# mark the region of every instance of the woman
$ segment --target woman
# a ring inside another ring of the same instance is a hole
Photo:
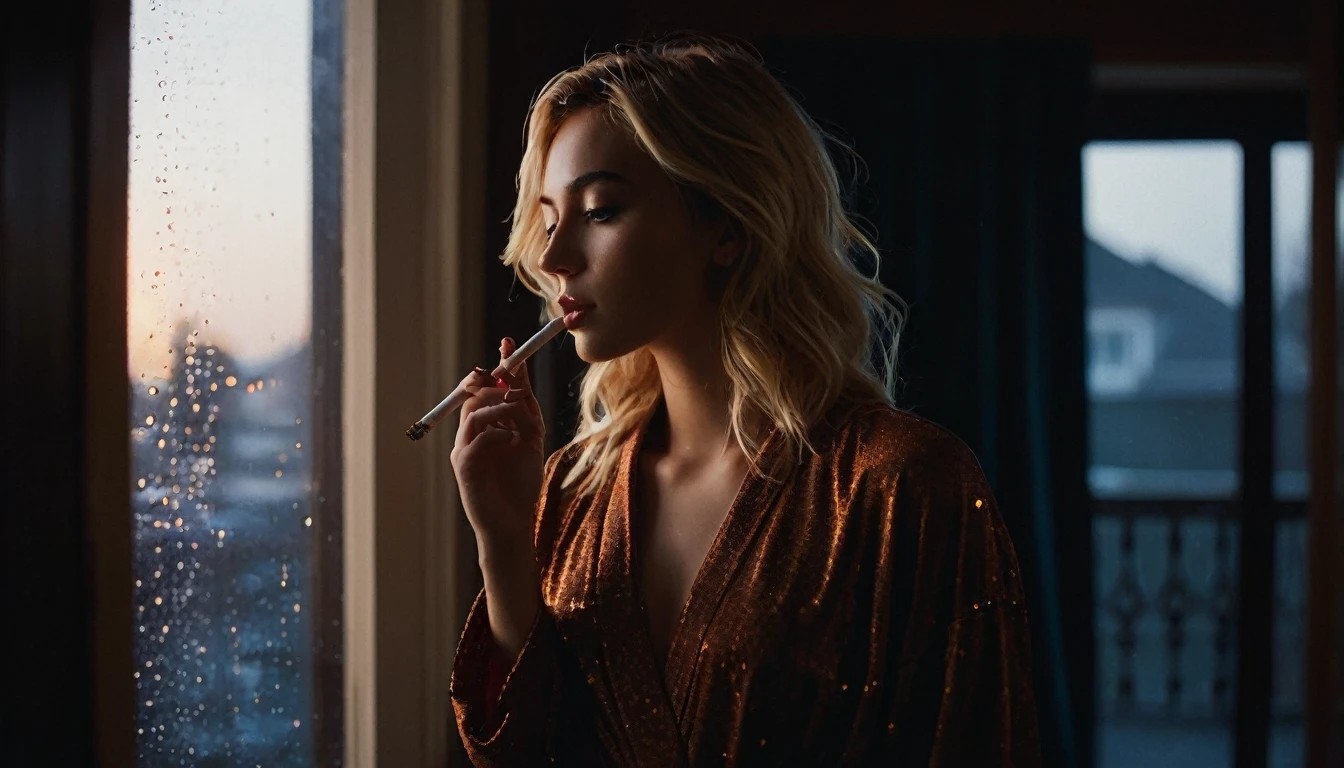
[[[476,393],[463,409],[452,460],[466,512],[476,534],[485,586],[470,614],[452,671],[452,697],[460,733],[476,765],[1031,765],[1038,762],[1026,619],[1015,554],[976,459],[955,436],[890,406],[900,302],[850,263],[850,252],[878,253],[847,217],[821,132],[754,56],[720,41],[695,38],[633,47],[599,57],[550,81],[531,108],[513,225],[504,260],[568,327],[584,362],[580,422],[573,442],[543,462],[543,420],[525,371],[470,374]]]

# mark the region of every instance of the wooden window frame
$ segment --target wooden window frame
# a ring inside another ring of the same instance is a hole
[[[340,336],[340,482],[343,574],[342,752],[347,767],[457,765],[457,739],[448,693],[448,678],[456,640],[477,585],[474,541],[461,513],[449,461],[451,431],[413,445],[401,432],[480,359],[484,249],[485,5],[469,0],[344,0],[344,54],[341,275],[326,286],[339,285]],[[129,2],[94,3],[88,59],[87,164],[87,211],[82,284],[101,287],[85,293],[80,319],[85,399],[83,501],[91,612],[90,748],[104,765],[134,765],[134,692],[131,683],[131,574],[128,416],[124,391],[105,384],[126,376],[126,145],[129,95]]]
[[[448,691],[449,676],[456,643],[479,582],[473,535],[462,513],[449,460],[453,431],[445,430],[413,444],[403,430],[454,386],[466,370],[489,357],[481,348],[485,251],[486,4],[465,0],[347,0],[345,222],[343,375],[346,766],[435,766],[463,764]]]

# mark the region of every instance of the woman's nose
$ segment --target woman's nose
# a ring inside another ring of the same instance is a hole
[[[562,231],[564,227],[557,227],[542,253],[539,262],[539,268],[544,272],[552,276],[572,276],[582,270],[582,257],[574,246],[568,242]]]

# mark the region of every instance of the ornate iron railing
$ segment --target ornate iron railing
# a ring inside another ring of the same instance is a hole
[[[1094,502],[1095,625],[1099,716],[1103,719],[1155,718],[1186,721],[1224,720],[1232,715],[1235,704],[1236,634],[1238,591],[1239,505],[1238,501],[1142,500],[1099,500]],[[1305,502],[1276,502],[1276,564],[1273,620],[1273,718],[1294,719],[1301,717],[1305,576]]]

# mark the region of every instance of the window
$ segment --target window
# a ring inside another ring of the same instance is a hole
[[[1308,474],[1310,343],[1308,310],[1310,283],[1310,219],[1311,149],[1305,141],[1287,141],[1274,144],[1270,150],[1272,262],[1274,309],[1274,497],[1299,510],[1309,497]],[[1284,764],[1303,764],[1302,714],[1305,703],[1305,664],[1308,524],[1304,515],[1294,515],[1278,520],[1275,533],[1275,596],[1273,634],[1274,662],[1271,717],[1283,725],[1271,731],[1271,751]],[[1344,178],[1339,179],[1336,195],[1337,221],[1344,221]],[[1336,257],[1344,261],[1344,236],[1339,237]]]
[[[1090,345],[1091,488],[1097,499],[1226,498],[1236,492],[1237,330],[1240,268],[1241,150],[1231,142],[1094,142],[1084,149],[1085,219]],[[1195,765],[1229,765],[1231,672],[1234,667],[1231,617],[1218,609],[1235,607],[1234,528],[1224,520],[1189,520],[1157,506],[1139,514],[1097,514],[1094,524],[1097,620],[1098,764],[1105,768],[1158,761]],[[1215,609],[1195,612],[1186,607],[1194,601]]]
[[[1308,305],[1309,301],[1310,206],[1311,154],[1307,142],[1279,142],[1271,148],[1272,191],[1271,195],[1274,299],[1274,355],[1276,428],[1275,435],[1275,493],[1279,498],[1303,500],[1307,495],[1307,423],[1306,405],[1310,370]]]
[[[1084,151],[1091,453],[1090,482],[1095,495],[1106,498],[1159,496],[1226,497],[1235,493],[1238,330],[1241,254],[1241,149],[1232,142],[1093,142]]]
[[[1089,370],[1091,449],[1089,476],[1094,524],[1097,763],[1104,768],[1153,764],[1223,765],[1260,760],[1284,768],[1303,764],[1302,686],[1305,585],[1305,414],[1294,388],[1305,383],[1305,342],[1290,320],[1302,283],[1305,248],[1294,254],[1292,242],[1306,239],[1307,166],[1303,153],[1305,99],[1300,92],[1105,93],[1095,102],[1094,139],[1083,151],[1089,313],[1135,305],[1151,312],[1153,356],[1147,376],[1128,388],[1109,387]],[[1089,366],[1104,365],[1123,343],[1092,335]]]
[[[316,177],[339,185],[341,170],[339,82],[339,15],[332,3],[195,0],[132,0],[128,278],[134,573],[134,654],[126,669],[136,679],[138,756],[141,765],[330,765],[341,752],[341,592],[339,495],[322,484],[339,466],[339,433],[323,426],[312,372],[334,362],[313,338],[341,325],[324,293],[331,284],[322,265],[340,265],[340,195],[314,194]]]
[[[1134,394],[1152,371],[1155,355],[1155,332],[1153,314],[1150,310],[1141,308],[1092,307],[1088,312],[1088,352],[1089,356],[1088,381],[1089,390],[1096,394],[1120,396]]]

